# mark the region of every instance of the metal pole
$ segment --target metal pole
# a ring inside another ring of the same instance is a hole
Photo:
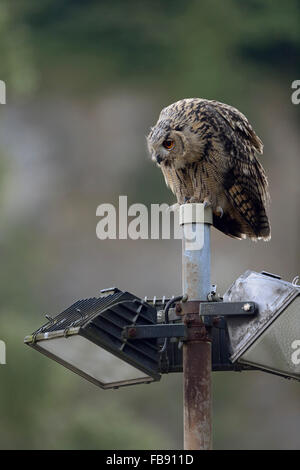
[[[188,330],[188,340],[184,342],[183,349],[184,410],[184,450],[208,450],[212,448],[211,390],[211,343],[201,317],[198,312],[186,312],[183,318]],[[188,295],[188,300],[207,300],[207,296],[211,290],[210,277],[210,225],[212,221],[212,213],[210,208],[204,208],[204,204],[185,204],[180,207],[180,223],[183,227],[182,270],[182,283],[183,293]]]

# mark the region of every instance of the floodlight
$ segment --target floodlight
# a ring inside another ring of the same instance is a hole
[[[235,363],[246,364],[276,374],[289,378],[300,380],[300,289],[297,285],[284,281],[279,277],[265,272],[261,273],[247,271],[238,278],[224,295],[224,301],[230,302],[243,301],[250,299],[258,305],[258,312],[256,316],[248,317],[227,317],[227,323],[231,352],[231,360]]]
[[[47,317],[49,321],[34,333],[25,338],[25,343],[95,384],[105,389],[143,383],[149,383],[160,379],[157,339],[143,339],[132,341],[123,337],[123,330],[125,326],[151,325],[155,324],[157,313],[154,307],[133,295],[115,288],[103,290],[98,297],[78,301],[58,315],[53,318]]]

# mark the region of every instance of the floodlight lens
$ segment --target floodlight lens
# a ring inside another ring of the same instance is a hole
[[[230,360],[290,378],[300,380],[300,369],[299,358],[300,354],[298,346],[300,342],[300,291],[299,286],[282,280],[277,276],[266,273],[259,273],[248,271],[240,276],[224,295],[224,299],[228,301],[243,301],[250,299],[256,302],[258,306],[257,315],[251,319],[244,318],[227,318],[227,325],[232,355]]]
[[[286,374],[299,380],[300,376],[300,364],[293,362],[294,350],[293,346],[296,340],[300,339],[300,324],[299,320],[300,302],[300,295],[288,307],[279,318],[269,326],[269,327],[244,354],[241,360],[244,363],[257,366],[286,376]]]
[[[96,380],[104,384],[111,384],[117,382],[140,379],[144,381],[153,381],[151,377],[145,375],[145,373],[125,362],[114,355],[83,337],[79,335],[76,335],[65,338],[56,338],[39,341],[38,346],[52,355],[61,359],[66,363],[79,370]]]

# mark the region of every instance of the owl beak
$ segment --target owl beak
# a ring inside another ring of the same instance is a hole
[[[155,157],[158,164],[160,164],[161,163],[163,159],[158,155],[155,156],[157,157]]]

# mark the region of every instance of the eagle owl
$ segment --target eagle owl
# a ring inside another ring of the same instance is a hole
[[[163,109],[156,124],[151,130],[147,138],[148,146],[152,158],[162,170],[166,183],[176,196],[179,204],[191,202],[200,202],[211,206],[213,213],[213,225],[225,234],[238,239],[244,238],[270,240],[270,226],[265,208],[269,200],[267,179],[263,168],[255,154],[262,153],[263,145],[244,115],[235,108],[220,102],[196,98],[179,100]]]

